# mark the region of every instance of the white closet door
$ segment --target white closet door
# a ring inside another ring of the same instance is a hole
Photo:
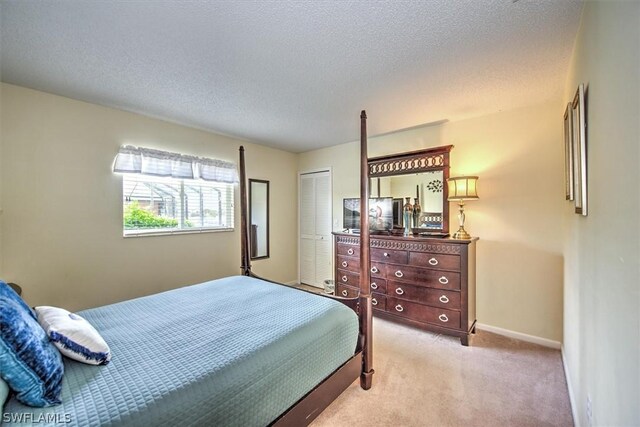
[[[314,173],[300,174],[300,193],[300,220],[300,282],[309,285],[323,287],[323,281],[332,277],[331,262],[332,258],[331,233],[331,179],[328,171]]]
[[[315,282],[315,195],[314,189],[315,185],[314,175],[300,175],[300,184],[299,182],[300,194],[299,200],[300,206],[299,212],[300,230],[300,240],[299,244],[300,256],[300,283],[311,284]]]
[[[321,174],[316,175],[315,184],[315,227],[316,237],[315,260],[315,285],[322,287],[324,280],[333,278],[331,264],[332,257],[331,248],[331,183],[329,173],[326,172]]]

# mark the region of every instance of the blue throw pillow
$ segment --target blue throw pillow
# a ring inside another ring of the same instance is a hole
[[[18,301],[10,292],[17,296],[7,284],[0,281],[0,376],[16,394],[16,398],[24,404],[37,407],[51,406],[60,403],[60,394],[64,369],[61,356],[38,323],[32,311],[22,300]]]
[[[24,309],[30,313],[34,320],[37,320],[37,317],[35,313],[16,292],[4,281],[0,280],[0,298],[6,298],[10,300],[14,301],[24,308]]]
[[[0,377],[0,412],[3,412],[3,407],[8,398],[10,390],[7,383],[3,380]]]

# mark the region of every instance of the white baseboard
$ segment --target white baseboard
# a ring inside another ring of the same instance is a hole
[[[561,349],[561,343],[557,341],[552,340],[536,336],[526,334],[485,324],[480,323],[476,323],[476,327],[482,330],[500,335],[536,344],[555,349]]]
[[[297,285],[299,282],[295,280],[287,282],[284,283],[287,285]]]
[[[567,363],[563,345],[561,348],[561,354],[564,372],[567,385],[568,392],[572,414],[574,427],[578,427],[577,405],[576,407],[575,397],[569,375],[569,371]]]

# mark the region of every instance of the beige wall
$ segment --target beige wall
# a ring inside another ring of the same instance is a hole
[[[570,202],[564,204],[565,301],[564,306],[564,350],[569,372],[570,388],[573,393],[578,425],[609,426],[640,426],[640,235],[637,216],[640,209],[639,176],[640,154],[640,2],[586,2],[567,81],[564,102],[571,100],[579,83],[584,83],[587,89],[587,134],[589,215],[584,217],[574,214]],[[593,418],[590,423],[587,417],[587,396],[591,397]]]
[[[564,206],[562,124],[559,119],[558,100],[545,104],[436,126],[415,129],[369,139],[369,157],[451,144],[455,146],[451,153],[451,176],[466,174],[479,175],[479,200],[467,204],[467,230],[481,239],[478,243],[477,287],[478,321],[485,324],[558,341],[562,340],[562,278],[563,266],[561,236],[561,213]],[[333,173],[333,229],[341,228],[342,198],[359,196],[358,162],[359,143],[349,143],[300,154],[299,170],[331,166]],[[451,229],[456,225],[457,205],[451,204]]]
[[[61,306],[73,310],[95,306],[239,273],[239,190],[236,191],[236,231],[169,236],[122,238],[122,194],[121,178],[111,172],[113,158],[123,143],[216,158],[237,162],[237,147],[242,144],[246,146],[248,177],[271,180],[271,233],[279,239],[272,239],[271,258],[254,262],[254,270],[259,274],[280,281],[296,280],[297,242],[291,226],[297,222],[296,155],[126,112],[77,101],[11,85],[1,84],[2,127],[1,131],[2,161],[0,165],[3,194],[1,202],[2,278],[22,284],[25,298],[32,305],[45,304]]]

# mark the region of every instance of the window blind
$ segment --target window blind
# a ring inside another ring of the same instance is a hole
[[[121,173],[134,173],[146,175],[178,178],[185,179],[199,179],[207,181],[230,183],[235,183],[239,182],[235,163],[214,159],[131,146],[122,146],[119,151],[114,162],[113,171]]]

